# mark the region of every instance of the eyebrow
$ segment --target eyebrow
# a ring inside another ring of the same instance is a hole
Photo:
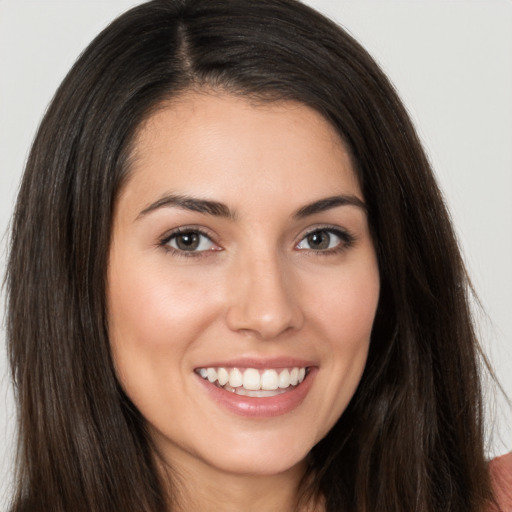
[[[235,220],[237,216],[235,212],[231,210],[228,206],[220,202],[202,199],[181,195],[174,195],[170,194],[162,197],[142,210],[137,217],[138,219],[158,209],[165,207],[174,207],[220,217],[228,218],[232,220]]]
[[[230,219],[237,220],[237,215],[236,211],[232,210],[225,204],[217,201],[201,199],[183,195],[174,195],[170,194],[162,197],[142,210],[137,217],[137,220],[158,209],[166,207],[175,207],[187,210]],[[356,196],[350,195],[337,195],[318,200],[302,207],[293,214],[291,218],[300,219],[335,208],[341,206],[354,206],[359,208],[366,212],[367,208],[364,202]]]
[[[293,218],[300,219],[322,212],[341,206],[353,206],[361,208],[366,214],[367,210],[366,204],[359,198],[353,195],[336,195],[316,201],[301,208],[294,213]]]

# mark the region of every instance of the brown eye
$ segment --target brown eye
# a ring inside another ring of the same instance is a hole
[[[200,240],[199,234],[194,232],[188,232],[190,233],[185,233],[177,235],[175,241],[177,248],[181,250],[188,251],[196,250],[199,246]]]
[[[200,252],[212,250],[214,249],[215,245],[209,237],[198,231],[185,231],[176,233],[171,236],[165,244],[176,250],[186,252]]]
[[[353,239],[348,233],[340,230],[330,229],[318,229],[307,234],[299,243],[296,247],[298,249],[303,249],[311,251],[321,251],[326,252],[347,247],[352,243]]]
[[[309,246],[309,248],[314,249],[321,250],[328,249],[331,241],[331,236],[328,232],[324,231],[319,231],[309,234],[306,238],[307,242]]]

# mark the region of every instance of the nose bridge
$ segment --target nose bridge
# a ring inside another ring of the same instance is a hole
[[[237,263],[236,276],[232,283],[230,308],[228,314],[228,323],[231,329],[241,331],[251,332],[263,339],[271,339],[291,328],[299,328],[302,322],[302,314],[294,291],[292,270],[276,251],[265,249],[255,250],[251,256],[242,256]]]

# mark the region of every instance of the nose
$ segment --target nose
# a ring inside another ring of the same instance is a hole
[[[304,318],[294,284],[293,273],[277,258],[251,258],[238,265],[230,284],[229,295],[229,307],[227,315],[227,322],[230,329],[236,331],[249,333],[261,339],[269,340],[274,339],[286,331],[297,330],[303,326]]]

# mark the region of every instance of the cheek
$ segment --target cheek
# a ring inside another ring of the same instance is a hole
[[[380,291],[380,281],[376,262],[372,259],[368,264],[348,267],[331,278],[324,288],[323,293],[317,293],[311,303],[314,310],[311,314],[311,318],[315,318],[315,327],[321,338],[318,348],[325,363],[321,372],[323,395],[324,400],[319,406],[318,416],[326,418],[317,437],[322,438],[343,413],[355,392],[365,368],[371,333]]]
[[[207,312],[214,308],[214,297],[208,295],[207,289],[199,288],[196,280],[185,272],[170,272],[164,259],[142,265],[135,257],[129,260],[117,258],[108,277],[109,335],[116,372],[123,389],[144,417],[154,424],[168,424],[172,419],[172,410],[185,408],[180,397],[184,396],[184,373],[187,369],[187,353],[196,342],[207,321]],[[204,314],[198,315],[198,303]],[[161,407],[166,403],[170,407]]]
[[[329,278],[324,280],[323,290],[311,295],[315,298],[311,302],[314,311],[313,315],[328,333],[330,342],[336,345],[356,348],[360,345],[364,346],[369,339],[376,311],[380,290],[380,281],[377,264],[374,258],[370,257],[367,262],[361,261],[342,269],[337,273],[333,273]]]
[[[199,329],[215,302],[215,295],[210,291],[215,289],[210,286],[198,286],[197,277],[185,272],[172,271],[158,261],[154,264],[141,266],[136,263],[116,266],[120,270],[109,275],[109,317],[112,343],[121,337],[127,342],[139,343],[148,348],[152,345],[156,350],[159,346],[164,350],[171,344],[179,344],[179,340],[187,340],[187,333]],[[198,315],[198,304],[201,304],[202,315]]]
[[[190,287],[186,280],[172,275],[172,285],[170,285],[171,276],[158,265],[139,264],[136,258],[129,261],[118,258],[112,266],[115,271],[109,272],[108,304],[109,308],[109,336],[117,375],[126,392],[141,411],[153,402],[157,403],[158,397],[179,382],[181,369],[179,363],[183,361],[186,347],[193,341],[199,328],[197,313],[197,287]]]

